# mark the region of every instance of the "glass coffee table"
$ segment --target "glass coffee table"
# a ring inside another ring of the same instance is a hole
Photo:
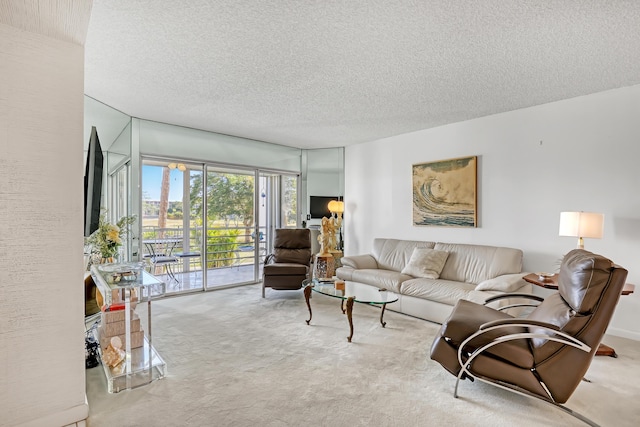
[[[336,298],[341,300],[340,305],[343,314],[347,314],[350,330],[350,334],[347,338],[350,343],[352,340],[354,330],[352,316],[354,302],[377,306],[381,306],[380,322],[383,328],[387,325],[383,320],[383,316],[385,311],[386,305],[398,301],[398,297],[395,293],[387,291],[386,289],[379,289],[372,286],[356,282],[346,281],[343,289],[336,289],[334,282],[322,282],[315,279],[312,280],[308,279],[302,282],[304,289],[304,294],[309,313],[309,319],[305,321],[309,326],[312,316],[312,312],[310,303],[311,293],[314,292],[324,295]]]

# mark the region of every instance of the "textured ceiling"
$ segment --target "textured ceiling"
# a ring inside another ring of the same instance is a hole
[[[294,0],[262,1],[256,0],[94,0],[86,45],[85,94],[135,117],[303,148],[343,146],[511,110],[640,83],[640,1],[602,0],[479,0],[473,1],[423,0],[312,1]]]

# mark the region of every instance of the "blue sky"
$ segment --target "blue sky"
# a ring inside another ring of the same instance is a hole
[[[155,166],[143,165],[142,170],[142,188],[143,198],[146,198],[150,200],[160,200],[160,195],[163,167]],[[182,201],[183,172],[182,172],[177,169],[172,169],[170,175],[170,182],[169,201]]]

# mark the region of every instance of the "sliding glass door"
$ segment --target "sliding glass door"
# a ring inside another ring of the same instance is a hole
[[[254,255],[256,246],[260,238],[256,231],[256,180],[254,171],[207,166],[206,171],[206,269],[207,273],[206,286],[209,288],[235,285],[243,283],[252,283],[257,281],[254,267],[255,259]]]
[[[144,159],[142,171],[142,253],[153,273],[161,276],[167,283],[168,293],[227,287],[260,282],[265,257],[271,251],[273,230],[280,227],[296,227],[298,218],[298,175],[279,172],[210,164],[183,163],[167,160]]]
[[[197,290],[203,289],[203,274],[201,258],[203,253],[202,194],[202,187],[197,185],[202,181],[202,165],[163,160],[144,159],[142,170],[142,223],[141,246],[142,258],[146,260],[152,273],[160,276],[167,284],[167,293]]]

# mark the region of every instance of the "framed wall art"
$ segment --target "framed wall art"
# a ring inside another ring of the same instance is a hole
[[[417,226],[477,227],[477,156],[472,156],[412,165],[413,211],[413,224]]]

